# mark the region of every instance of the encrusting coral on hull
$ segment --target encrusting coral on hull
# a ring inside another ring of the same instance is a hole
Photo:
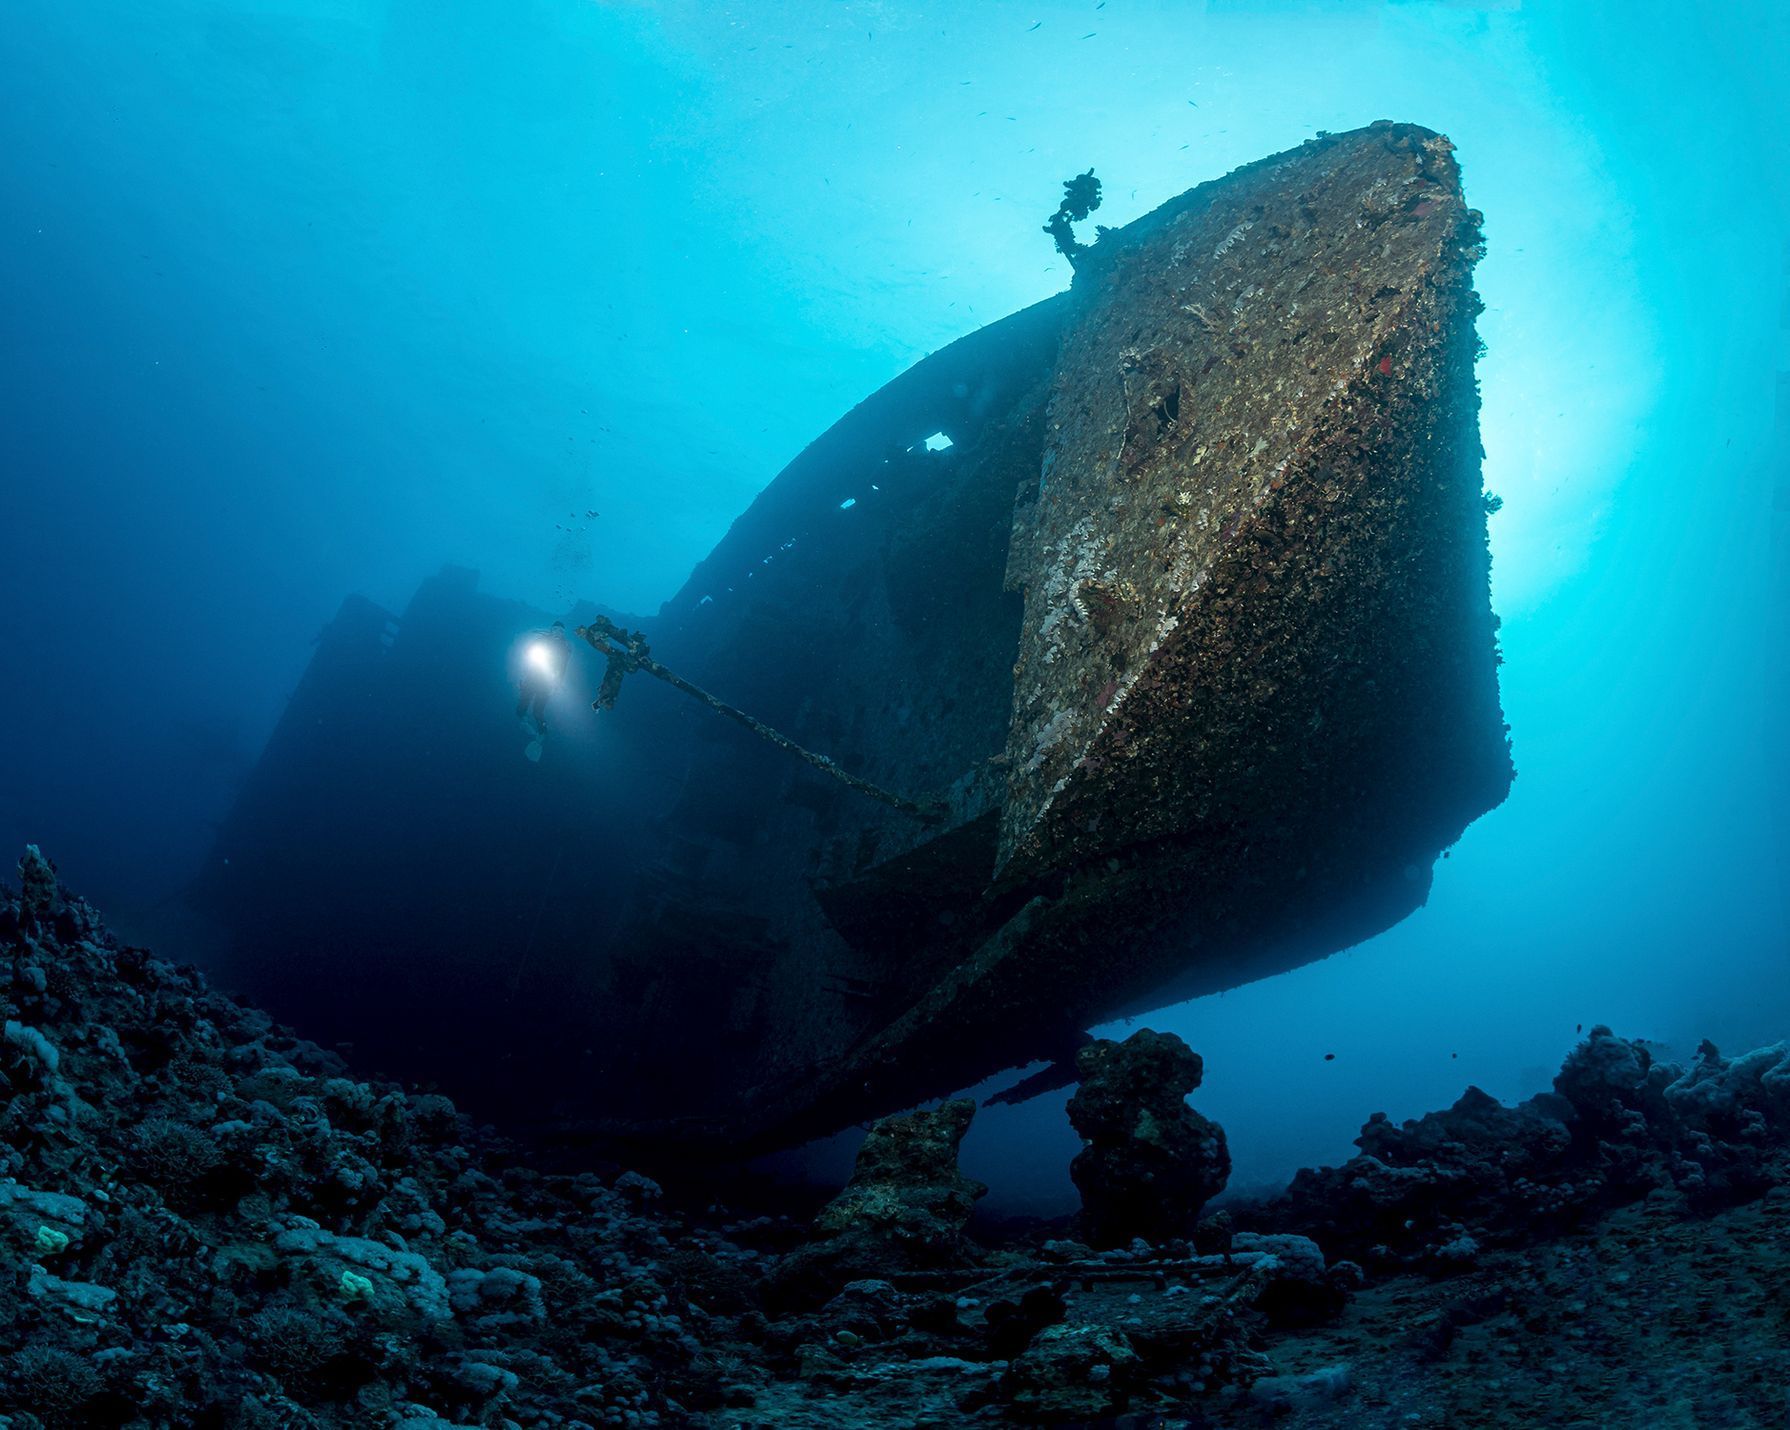
[[[1211,1212],[1180,1236],[1217,1163],[1201,1153],[1165,1181],[1161,1207],[1124,1177],[1131,1241],[1095,1251],[1065,1222],[972,1233],[967,1218],[982,1189],[955,1165],[974,1107],[964,1100],[881,1122],[870,1132],[851,1183],[806,1231],[786,1215],[738,1217],[704,1194],[697,1212],[638,1172],[548,1172],[435,1094],[353,1077],[343,1059],[210,988],[201,976],[119,943],[33,849],[21,864],[25,893],[0,897],[0,1430],[66,1427],[483,1427],[711,1426],[723,1430],[990,1425],[1536,1425],[1562,1410],[1594,1423],[1780,1424],[1790,1352],[1781,1333],[1790,1179],[1790,1044],[1727,1060],[1707,1044],[1685,1069],[1599,1027],[1567,1058],[1553,1092],[1510,1109],[1473,1089],[1452,1108],[1399,1126],[1370,1120],[1348,1165],[1302,1174],[1282,1197]],[[1140,1033],[1124,1044],[1091,1044],[1082,1107],[1175,1124],[1193,1054],[1175,1039]],[[1169,1069],[1160,1083],[1114,1075],[1155,1061]]]
[[[1436,860],[1508,792],[1514,775],[1501,707],[1475,372],[1482,215],[1469,205],[1451,143],[1432,129],[1390,121],[1316,138],[1190,189],[1082,248],[1069,231],[1099,197],[1091,172],[1071,180],[1052,232],[1077,261],[1071,289],[958,339],[868,396],[774,477],[655,617],[574,616],[604,657],[603,741],[550,743],[550,781],[497,749],[483,672],[517,627],[551,619],[477,590],[477,573],[449,568],[423,584],[401,612],[345,601],[191,892],[260,1002],[413,1078],[460,1078],[485,1116],[553,1122],[558,1133],[726,1157],[798,1145],[1038,1061],[1057,1061],[1085,1029],[1270,976],[1362,942],[1423,904]],[[461,788],[439,772],[459,764],[478,773],[490,826],[554,829],[555,859],[603,878],[557,878],[546,901],[536,842],[505,848],[458,822]],[[527,1021],[528,1059],[483,1033],[496,998]],[[420,708],[432,710],[430,759],[410,759],[404,737]],[[531,912],[527,962],[490,956]],[[410,990],[428,983],[434,1017],[414,1026]]]

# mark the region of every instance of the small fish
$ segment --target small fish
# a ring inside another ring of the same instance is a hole
[[[1098,32],[1089,32],[1082,37],[1083,40],[1094,37]]]
[[[1042,22],[1041,20],[1033,23],[1033,25],[1029,27],[1027,32],[1029,33],[1040,28]]]
[[[1324,1054],[1324,1061],[1333,1061],[1336,1056],[1334,1052]]]

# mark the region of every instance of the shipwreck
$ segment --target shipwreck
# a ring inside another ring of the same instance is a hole
[[[1506,794],[1513,774],[1499,701],[1475,375],[1480,215],[1466,205],[1449,141],[1413,125],[1384,123],[1311,141],[1195,188],[1078,253],[1072,288],[930,355],[844,416],[774,479],[656,617],[574,611],[569,624],[632,631],[651,657],[907,806],[872,799],[658,682],[629,677],[610,710],[552,742],[538,767],[517,759],[501,657],[514,632],[550,617],[479,593],[471,573],[444,571],[399,615],[351,599],[331,628],[193,893],[227,936],[226,972],[281,1012],[510,1122],[734,1150],[794,1141],[1071,1052],[1091,1025],[1285,970],[1371,937],[1423,903],[1435,859]]]

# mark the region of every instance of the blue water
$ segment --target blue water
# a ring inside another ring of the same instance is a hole
[[[1476,3],[666,4],[332,0],[12,0],[0,13],[0,453],[0,617],[8,695],[0,714],[0,844],[39,840],[69,880],[126,922],[163,906],[191,873],[340,597],[354,590],[394,607],[446,560],[479,568],[486,587],[556,610],[581,597],[652,611],[782,464],[843,411],[930,349],[1065,286],[1069,273],[1039,229],[1067,175],[1095,165],[1115,224],[1241,162],[1383,116],[1440,128],[1457,143],[1470,201],[1486,213],[1482,381],[1494,568],[1518,786],[1439,866],[1429,906],[1381,938],[1320,965],[1156,1017],[1206,1054],[1202,1108],[1229,1125],[1241,1182],[1340,1154],[1367,1111],[1415,1114],[1474,1082],[1505,1096],[1541,1083],[1582,1023],[1665,1040],[1748,1045],[1790,1033],[1790,739],[1790,167],[1784,163],[1790,12],[1778,4]],[[1071,1134],[1049,1103],[981,1119],[968,1149],[974,1168],[1018,1199],[1058,1195]]]

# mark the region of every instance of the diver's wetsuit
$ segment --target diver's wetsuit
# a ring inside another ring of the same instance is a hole
[[[532,716],[536,726],[544,732],[546,707],[550,694],[564,672],[570,651],[569,643],[563,634],[545,632],[535,639],[548,652],[544,670],[530,663],[521,681],[516,711],[518,717]]]
[[[531,674],[522,681],[516,711],[518,717],[532,716],[537,725],[545,727],[545,707],[552,687],[545,677]]]

